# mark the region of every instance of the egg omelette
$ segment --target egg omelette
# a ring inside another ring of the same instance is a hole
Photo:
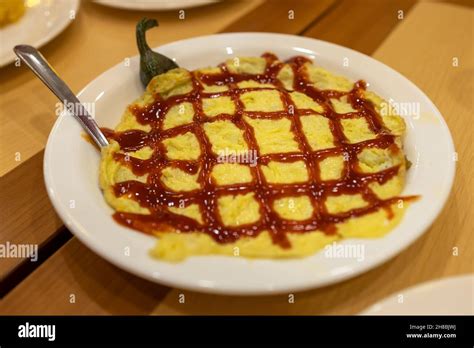
[[[106,201],[115,211],[114,218],[119,224],[159,237],[156,246],[150,252],[153,257],[169,261],[180,261],[190,256],[215,254],[241,256],[253,258],[291,258],[311,255],[328,244],[347,238],[380,238],[399,223],[411,197],[399,197],[405,183],[406,163],[402,145],[406,124],[383,99],[367,89],[364,81],[352,82],[344,77],[333,74],[303,57],[295,57],[284,62],[269,52],[259,57],[235,57],[218,66],[189,71],[179,67],[154,77],[148,85],[144,94],[127,108],[115,130],[105,130],[111,144],[102,150],[100,184]]]

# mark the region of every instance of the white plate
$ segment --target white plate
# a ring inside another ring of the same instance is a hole
[[[0,30],[0,67],[8,64],[14,61],[16,56],[13,52],[13,47],[19,44],[28,44],[38,48],[45,44],[62,32],[72,21],[71,16],[77,15],[79,4],[79,0],[42,0],[30,1],[32,7],[27,8],[23,17],[17,22],[6,26]]]
[[[474,275],[470,274],[442,279],[428,282],[406,289],[384,299],[361,313],[364,315],[474,315]]]
[[[148,10],[153,11],[168,10],[183,9],[201,6],[213,3],[219,0],[94,0],[96,3],[107,6],[117,8],[133,10],[140,10],[144,11]]]
[[[446,123],[433,103],[411,82],[395,71],[374,59],[352,50],[326,42],[297,36],[260,33],[235,33],[199,37],[172,43],[158,48],[160,52],[176,60],[180,66],[192,69],[216,64],[234,56],[256,56],[266,50],[274,52],[282,59],[301,54],[316,60],[317,64],[354,79],[362,78],[370,83],[370,88],[386,98],[391,98],[395,101],[411,101],[420,103],[422,117],[418,120],[407,118],[406,155],[414,163],[408,174],[404,195],[420,194],[422,199],[410,206],[401,224],[383,238],[367,240],[361,239],[343,241],[344,245],[352,244],[363,245],[365,252],[363,261],[351,258],[328,258],[323,251],[305,259],[281,260],[251,260],[240,257],[210,256],[193,257],[181,263],[175,264],[158,261],[149,257],[148,250],[154,246],[155,239],[117,224],[111,217],[113,210],[105,203],[98,185],[99,153],[80,136],[81,128],[73,118],[66,114],[60,116],[50,134],[45,152],[44,169],[47,190],[55,208],[67,226],[81,241],[110,262],[139,276],[171,286],[206,292],[234,294],[257,294],[290,292],[323,286],[349,278],[373,268],[394,256],[416,240],[432,223],[442,208],[450,192],[455,170],[453,143]],[[130,66],[120,63],[98,77],[78,94],[82,102],[94,102],[97,121],[101,126],[114,127],[118,122],[126,106],[143,92],[138,73],[138,57],[131,59]],[[351,67],[344,67],[347,57]],[[128,257],[125,252],[125,248],[130,251]]]

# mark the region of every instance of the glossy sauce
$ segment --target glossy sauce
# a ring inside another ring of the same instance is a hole
[[[126,195],[151,211],[151,215],[115,212],[114,219],[124,225],[148,233],[155,231],[194,232],[206,233],[219,243],[234,242],[242,236],[256,236],[263,230],[269,231],[274,242],[284,248],[291,247],[286,233],[304,233],[318,229],[327,234],[337,233],[336,224],[350,218],[364,215],[382,208],[386,210],[389,218],[393,216],[391,205],[401,200],[409,200],[417,197],[397,197],[386,200],[379,199],[367,186],[372,182],[385,183],[398,173],[399,165],[374,174],[364,174],[358,171],[357,154],[367,147],[388,148],[395,152],[400,151],[394,142],[395,138],[385,127],[381,119],[370,102],[360,97],[367,86],[363,81],[358,81],[350,92],[343,92],[331,90],[319,91],[309,83],[303,65],[310,60],[303,57],[295,57],[287,61],[294,73],[293,90],[304,93],[323,106],[324,110],[321,114],[328,118],[336,147],[312,152],[303,132],[299,115],[317,114],[312,110],[297,110],[288,92],[276,77],[283,65],[273,54],[265,53],[267,66],[263,75],[234,74],[228,71],[224,64],[220,65],[221,73],[209,75],[192,73],[194,87],[192,92],[164,100],[157,95],[151,106],[131,109],[140,124],[150,124],[153,129],[148,133],[138,130],[130,130],[120,133],[105,129],[106,136],[117,141],[124,152],[136,151],[148,145],[155,150],[150,159],[142,160],[119,153],[115,153],[115,159],[127,166],[137,175],[149,174],[147,183],[128,181],[115,184],[114,191],[116,196]],[[211,151],[211,145],[202,128],[203,123],[219,120],[229,120],[242,130],[250,151],[259,149],[252,127],[243,120],[244,108],[239,98],[241,93],[265,88],[248,88],[238,89],[237,82],[251,80],[276,86],[280,93],[285,110],[281,112],[244,112],[252,118],[278,119],[285,117],[292,121],[291,128],[300,151],[295,153],[270,154],[256,157],[259,165],[250,167],[253,179],[251,183],[222,186],[217,186],[210,175],[212,168],[217,162],[217,156]],[[217,200],[221,195],[244,194],[252,191],[260,205],[260,220],[248,225],[233,227],[224,225],[218,213]],[[305,161],[310,179],[306,183],[288,184],[271,184],[267,183],[259,166],[273,160],[286,162]],[[163,139],[183,134],[192,131],[200,141],[201,157],[195,161],[167,160]],[[306,195],[310,197],[314,210],[312,217],[305,221],[283,220],[272,208],[274,200],[287,196],[297,196]],[[199,172],[198,179],[201,189],[190,192],[173,192],[160,181],[161,171],[166,166],[176,167],[191,174]],[[355,144],[349,144],[342,130],[340,119],[362,116],[366,119],[371,130],[378,136],[374,139]],[[368,206],[335,215],[330,214],[325,210],[324,201],[328,195],[359,194],[368,202]],[[192,123],[166,130],[162,129],[163,120],[169,108],[183,102],[192,102],[195,115]],[[209,118],[202,111],[201,97],[230,96],[236,104],[235,115],[224,114]],[[327,157],[344,154],[348,160],[344,162],[343,178],[335,181],[321,181],[318,162]],[[167,207],[187,206],[191,204],[199,204],[204,224],[187,217],[170,212]],[[341,115],[334,112],[329,99],[346,96],[356,112]],[[217,93],[205,93],[200,81],[208,85],[227,85],[230,90]]]

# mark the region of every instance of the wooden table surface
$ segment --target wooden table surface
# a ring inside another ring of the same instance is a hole
[[[63,33],[40,50],[74,90],[78,91],[98,75],[125,58],[135,55],[134,24],[144,15],[160,20],[160,30],[150,31],[148,36],[151,47],[180,39],[219,32],[254,31],[276,32],[307,36],[340,44],[370,55],[396,69],[418,85],[440,109],[453,135],[457,153],[457,173],[452,193],[444,209],[432,226],[422,237],[392,260],[360,276],[329,287],[294,294],[295,303],[289,303],[288,295],[244,297],[208,295],[170,288],[143,280],[112,266],[83,245],[64,228],[48,200],[43,182],[42,167],[43,150],[51,127],[55,120],[55,97],[24,67],[8,66],[1,69],[0,132],[0,244],[38,244],[40,252],[39,262],[13,258],[0,258],[0,314],[329,314],[354,314],[390,294],[402,294],[405,288],[425,281],[474,272],[474,220],[472,126],[473,64],[473,2],[469,0],[436,1],[394,0],[331,0],[305,1],[275,0],[238,1],[227,0],[207,6],[185,10],[185,19],[180,19],[178,11],[156,12],[133,12],[114,9],[83,1],[77,17]],[[289,11],[294,11],[294,18],[288,18]],[[178,301],[183,294],[186,302]]]

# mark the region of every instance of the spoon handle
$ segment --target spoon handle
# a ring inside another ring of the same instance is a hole
[[[40,52],[33,47],[28,45],[18,45],[14,47],[14,52],[59,99],[70,113],[75,116],[84,129],[91,137],[100,148],[108,145],[108,141],[100,129],[95,121],[82,104],[62,79],[56,73]]]

